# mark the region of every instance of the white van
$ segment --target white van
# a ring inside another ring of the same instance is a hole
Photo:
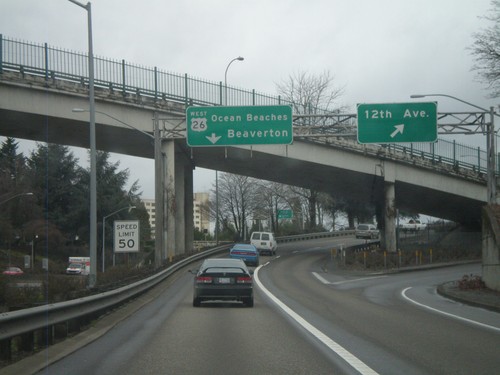
[[[273,233],[269,232],[252,232],[251,239],[250,243],[255,246],[258,250],[260,254],[266,253],[270,255],[276,255],[277,242]]]

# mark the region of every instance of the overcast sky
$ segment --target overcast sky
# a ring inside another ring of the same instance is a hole
[[[472,33],[481,31],[488,23],[483,18],[492,7],[490,0],[204,0],[93,0],[92,5],[94,55],[128,62],[218,82],[224,80],[224,73],[229,60],[242,55],[246,60],[233,63],[228,73],[228,84],[269,94],[276,94],[276,84],[299,71],[317,75],[327,70],[334,76],[337,84],[346,88],[339,104],[348,106],[353,114],[357,103],[409,102],[411,93],[441,93],[455,96],[483,107],[496,106],[498,102],[488,98],[487,87],[478,81],[472,68],[474,61],[469,49],[473,41]],[[5,37],[32,42],[47,43],[51,46],[82,52],[87,52],[87,16],[85,10],[66,0],[0,0],[0,32]],[[120,156],[120,168],[130,168],[130,182],[139,179],[144,198],[154,198],[153,161]],[[210,189],[214,172],[196,168],[195,173],[195,192]],[[439,111],[465,111],[473,109],[450,99],[437,98]],[[75,156],[86,159],[85,151]],[[33,146],[24,142],[25,150]]]

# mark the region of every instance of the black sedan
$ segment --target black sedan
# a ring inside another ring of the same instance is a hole
[[[252,275],[245,264],[241,259],[228,259],[213,258],[204,260],[199,270],[196,272],[194,280],[193,303],[193,307],[199,307],[202,301],[206,301],[210,300],[214,301],[223,300],[241,301],[248,307],[253,307],[253,280]]]

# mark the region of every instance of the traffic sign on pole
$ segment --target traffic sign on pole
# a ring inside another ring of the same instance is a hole
[[[140,228],[138,220],[118,220],[114,222],[114,249],[115,253],[128,252],[139,252],[140,236]]]
[[[277,211],[278,215],[278,219],[289,219],[293,218],[293,211],[289,209],[285,210],[279,210]]]
[[[268,144],[291,144],[293,140],[292,115],[292,110],[290,106],[244,106],[236,107],[230,106],[228,107],[189,107],[186,111],[187,135],[187,142],[189,146],[222,146]]]
[[[400,143],[423,142],[435,142],[437,139],[437,102],[413,102],[411,103],[362,104],[357,105],[358,131],[358,142],[363,144],[368,143]]]

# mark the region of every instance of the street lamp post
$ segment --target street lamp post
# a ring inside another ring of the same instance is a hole
[[[218,245],[218,240],[219,218],[219,206],[218,185],[218,170],[216,170],[216,177],[215,175],[216,183],[216,217],[215,236],[216,244]],[[234,61],[244,61],[244,57],[238,56],[230,61],[227,66],[225,70],[224,81],[224,103],[227,107],[227,73],[230,66]]]
[[[495,141],[494,137],[495,133],[494,118],[495,114],[494,107],[490,107],[490,111],[481,107],[451,95],[443,94],[417,94],[409,96],[412,98],[422,98],[432,96],[437,96],[450,98],[471,106],[484,112],[490,114],[490,123],[486,134],[487,136],[486,142],[487,152],[487,204],[496,204],[496,196],[495,159]]]
[[[155,115],[155,123],[154,136],[137,128],[113,116],[101,111],[95,111],[95,112],[110,118],[128,127],[141,133],[150,138],[154,141],[153,147],[154,147],[155,178],[155,203],[156,207],[163,207],[162,188],[163,180],[161,174],[164,171],[161,167],[161,142],[160,133]],[[159,268],[162,262],[161,255],[163,240],[163,220],[161,215],[155,215],[155,267]],[[71,112],[79,113],[84,112],[88,112],[88,110],[80,108],[73,108]]]
[[[34,270],[34,254],[35,244],[35,240],[38,239],[38,235],[34,235],[32,239],[31,254],[31,272],[35,271]]]
[[[88,63],[89,85],[89,101],[90,145],[90,262],[89,287],[94,287],[97,280],[97,204],[96,171],[96,140],[95,117],[94,79],[94,64],[93,53],[92,30],[91,3],[89,2],[85,5],[75,0],[68,0],[81,7],[87,11],[88,19]]]
[[[225,71],[225,79],[224,83],[225,91],[225,105],[227,105],[227,73],[230,66],[234,61],[243,61],[244,59],[243,57],[239,56],[239,57],[232,59],[228,64]]]
[[[0,205],[5,203],[15,198],[22,196],[31,196],[35,195],[31,192],[26,192],[28,193],[20,193],[13,196],[9,198],[2,201],[0,201]]]
[[[136,208],[136,206],[127,206],[129,207],[124,207],[118,210],[113,212],[110,214],[103,217],[102,224],[102,271],[104,274],[105,270],[105,222],[108,217],[112,216],[117,213],[127,209],[130,211]]]

